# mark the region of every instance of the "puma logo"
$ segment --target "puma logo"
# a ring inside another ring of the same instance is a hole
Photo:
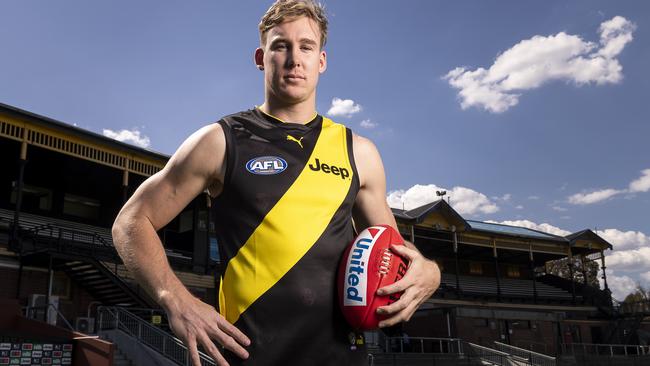
[[[302,149],[303,147],[303,146],[301,142],[304,137],[304,136],[299,138],[301,139],[296,139],[296,138],[290,135],[287,135],[287,140],[296,142]]]

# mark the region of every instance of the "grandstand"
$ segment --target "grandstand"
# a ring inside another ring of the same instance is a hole
[[[44,355],[44,346],[70,344],[69,359],[76,364],[155,364],[184,365],[187,361],[187,350],[169,332],[164,313],[134,281],[114,249],[110,232],[111,223],[124,202],[147,177],[162,169],[169,156],[130,145],[30,112],[0,103],[0,152],[4,158],[4,173],[0,178],[0,302],[15,311],[0,320],[0,366],[27,343]],[[589,285],[594,282],[586,263],[606,267],[604,252],[613,247],[589,229],[563,237],[524,228],[465,219],[442,199],[412,210],[393,210],[403,237],[415,243],[424,255],[437,259],[442,269],[441,287],[407,323],[382,332],[368,332],[366,339],[374,364],[418,364],[419,360],[456,364],[460,360],[472,360],[485,364],[543,364],[544,357],[560,357],[577,362],[577,354],[645,355],[643,334],[650,329],[648,307],[620,307],[611,298],[604,271],[602,289]],[[220,273],[219,252],[210,217],[210,200],[206,193],[196,198],[169,224],[158,232],[173,269],[189,290],[204,301],[217,307],[217,283]],[[583,264],[579,281],[554,276],[547,266],[550,261],[566,259]],[[44,333],[34,332],[34,322],[47,323],[51,330]],[[635,344],[630,346],[588,348],[587,344]],[[103,350],[89,360],[88,349]],[[23,354],[33,357],[33,349]],[[203,364],[212,364],[206,356]]]

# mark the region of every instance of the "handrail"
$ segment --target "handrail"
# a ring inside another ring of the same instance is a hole
[[[46,223],[33,227],[29,228],[28,231],[36,233],[41,230],[47,228],[52,229],[52,227],[51,223]]]
[[[425,337],[400,337],[384,337],[384,352],[397,352],[402,353],[406,352],[425,353],[449,353],[458,354],[462,353],[462,340],[458,338],[447,338]]]
[[[611,356],[618,355],[622,355],[626,356],[633,355],[650,355],[650,345],[643,346],[641,345],[617,344],[603,344],[581,343],[572,343],[568,344],[562,343],[562,354],[571,354],[575,355],[576,351],[582,351],[583,354],[589,354],[600,355],[602,354]],[[602,349],[604,352],[600,353]]]
[[[494,341],[495,347],[498,351],[508,352],[507,353],[521,357],[527,360],[530,364],[538,366],[556,366],[556,358],[551,356],[539,353],[529,350],[517,347],[496,341]]]
[[[99,326],[98,330],[115,329],[121,330],[135,338],[141,343],[148,346],[157,352],[181,366],[188,366],[191,364],[190,359],[190,355],[187,348],[182,341],[168,333],[161,330],[123,308],[117,307],[110,307],[100,306],[97,311],[99,319]],[[206,354],[199,351],[200,362],[202,366],[214,366],[215,362]]]
[[[514,365],[530,365],[530,363],[527,359],[501,351],[469,342],[462,342],[467,345],[467,351],[469,358],[478,358],[486,363],[489,363],[495,365],[507,366]]]

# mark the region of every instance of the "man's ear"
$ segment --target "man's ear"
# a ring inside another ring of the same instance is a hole
[[[320,74],[324,73],[327,68],[327,56],[325,51],[323,49],[320,53],[319,68],[319,72]]]
[[[254,56],[254,60],[256,65],[259,70],[264,70],[264,61],[263,63],[264,56],[264,52],[262,48],[257,48],[255,51]]]

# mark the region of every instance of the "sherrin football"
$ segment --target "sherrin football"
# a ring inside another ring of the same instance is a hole
[[[358,330],[368,330],[377,329],[379,322],[388,317],[376,314],[377,308],[393,303],[399,299],[400,293],[383,296],[376,295],[377,289],[396,282],[403,277],[409,265],[400,256],[390,250],[390,245],[405,245],[401,235],[394,229],[387,225],[378,225],[369,227],[361,232],[347,248],[339,265],[338,278],[338,286],[339,304],[346,319],[351,326]]]

